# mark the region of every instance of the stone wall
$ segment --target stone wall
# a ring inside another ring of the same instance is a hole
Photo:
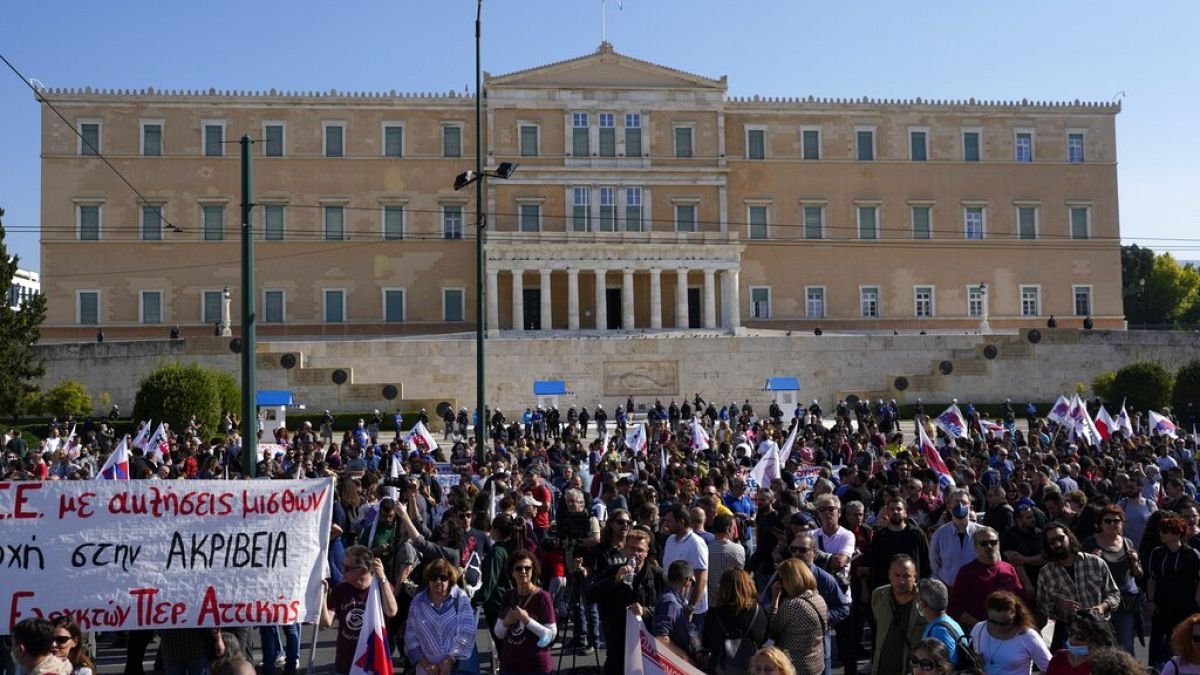
[[[1048,401],[1082,383],[1087,387],[1095,375],[1140,360],[1156,360],[1171,370],[1200,355],[1200,334],[1190,333],[1054,330],[1042,329],[1035,345],[1027,332],[1003,335],[854,335],[734,336],[720,335],[490,338],[487,343],[489,403],[511,412],[536,403],[531,389],[534,380],[563,380],[574,395],[560,399],[560,406],[602,403],[611,410],[631,395],[639,404],[702,393],[708,400],[750,400],[764,406],[771,396],[761,390],[768,376],[798,376],[801,400],[819,399],[827,409],[835,398],[850,395],[944,402],[953,397],[966,401]],[[260,389],[290,389],[309,409],[390,409],[409,401],[457,400],[469,408],[475,399],[474,339],[471,338],[277,341],[259,344],[257,383]],[[136,341],[41,346],[47,364],[44,388],[70,378],[84,383],[97,402],[104,391],[125,411],[130,412],[139,379],[166,361],[196,362],[238,375],[239,361],[221,338],[191,338],[179,341]],[[284,354],[297,356],[295,367],[283,368]],[[396,399],[385,399],[384,386],[394,385]],[[339,369],[346,378],[342,385],[333,384]]]

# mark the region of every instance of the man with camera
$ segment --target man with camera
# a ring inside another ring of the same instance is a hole
[[[579,650],[583,654],[591,654],[599,644],[599,615],[596,603],[585,600],[583,590],[593,570],[589,570],[584,561],[589,555],[590,548],[600,543],[600,528],[598,520],[587,511],[582,491],[572,487],[564,493],[564,510],[558,514],[555,533],[564,550],[564,558],[567,569],[567,602],[573,629],[573,638],[566,647]]]
[[[650,556],[651,534],[644,529],[634,528],[626,535],[623,550],[625,558],[596,572],[588,585],[587,599],[598,605],[607,652],[604,668],[605,675],[616,675],[623,672],[625,647],[625,620],[627,611],[632,611],[648,624],[653,622],[653,608],[668,585],[663,571]]]

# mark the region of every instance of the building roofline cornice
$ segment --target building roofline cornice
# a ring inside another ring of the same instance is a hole
[[[809,110],[835,108],[840,111],[851,110],[872,111],[881,108],[904,108],[926,110],[967,110],[983,112],[1066,112],[1116,114],[1121,111],[1121,102],[1070,101],[988,100],[971,98],[963,99],[927,99],[919,97],[909,99],[864,97],[774,97],[753,95],[749,96],[731,96],[726,99],[727,107],[734,110],[760,109],[765,111],[774,110]]]

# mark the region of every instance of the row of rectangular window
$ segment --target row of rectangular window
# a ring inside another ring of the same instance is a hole
[[[881,238],[880,213],[881,205],[861,205],[855,207],[857,239],[873,240]],[[987,206],[963,206],[963,239],[980,240],[987,238]],[[1037,240],[1041,234],[1039,218],[1040,206],[1016,206],[1016,239]],[[770,207],[763,205],[749,205],[747,209],[747,236],[754,240],[770,239]],[[932,206],[926,205],[909,206],[911,239],[926,240],[933,239]],[[1090,227],[1090,205],[1068,205],[1067,210],[1068,235],[1072,239],[1087,239],[1091,236]],[[825,206],[802,206],[803,213],[803,239],[825,239]]]
[[[615,116],[611,113],[600,113],[596,154],[601,157],[639,157],[643,155],[641,114],[626,113],[623,131],[624,147],[618,152]],[[576,157],[589,157],[593,152],[588,113],[574,113],[571,141],[571,154]],[[225,123],[221,121],[202,122],[202,147],[204,156],[225,156]],[[345,123],[326,121],[323,125],[323,156],[330,157],[345,157]],[[281,157],[285,155],[285,124],[268,122],[263,124],[262,156]],[[160,157],[163,153],[163,122],[142,122],[141,155]],[[384,122],[382,129],[382,148],[384,157],[404,157],[404,128],[402,124]],[[463,125],[455,123],[441,124],[443,158],[463,157]],[[92,121],[79,123],[80,134],[79,155],[98,155],[101,147],[101,123]],[[860,161],[876,160],[876,131],[872,128],[857,128],[855,132],[855,158]],[[540,156],[539,128],[536,124],[518,124],[519,154],[526,157]],[[1035,131],[1014,130],[1014,162],[1033,162],[1035,157]],[[801,128],[801,158],[805,160],[822,160],[821,130],[817,128]],[[767,155],[766,128],[747,126],[746,131],[746,158],[765,159]],[[693,128],[689,125],[673,126],[674,156],[678,158],[694,158]],[[909,160],[918,162],[929,161],[928,129],[909,129]],[[981,130],[962,130],[961,161],[977,162],[982,160]],[[1067,162],[1082,164],[1085,160],[1085,131],[1067,131]]]
[[[76,323],[80,325],[98,325],[100,321],[101,290],[78,290],[76,294]],[[143,324],[160,324],[166,321],[162,291],[152,290],[139,292],[139,322]],[[385,322],[406,322],[406,290],[402,288],[383,288],[382,293],[381,319]],[[262,297],[261,321],[265,323],[283,323],[287,322],[286,301],[286,290],[264,290]],[[347,293],[345,289],[323,289],[322,321],[329,323],[341,323],[346,321]],[[446,322],[461,322],[465,320],[465,288],[442,288],[442,320]],[[202,323],[211,324],[219,323],[222,318],[223,291],[218,290],[201,291],[199,316]]]
[[[614,232],[618,231],[641,232],[645,226],[641,188],[623,188],[623,209],[617,203],[617,188],[597,187],[598,209],[594,215],[591,206],[593,188],[576,187],[571,189],[570,227],[575,232]],[[77,209],[77,231],[79,240],[99,240],[101,235],[101,204],[78,204]],[[204,241],[219,241],[225,238],[225,205],[201,205],[201,229]],[[265,204],[261,206],[263,239],[268,240],[285,240],[285,205]],[[386,240],[404,239],[406,209],[399,204],[382,206],[382,237]],[[322,238],[334,241],[346,240],[345,206],[324,206]],[[963,211],[963,237],[969,240],[983,240],[987,234],[985,206],[964,206]],[[141,209],[140,238],[149,241],[161,240],[163,229],[162,205],[143,205]],[[1030,240],[1039,238],[1039,206],[1016,206],[1016,238]],[[747,236],[753,240],[770,239],[770,215],[768,206],[751,205],[747,214]],[[858,239],[880,239],[879,206],[856,206]],[[825,206],[803,206],[803,239],[825,239]],[[1070,239],[1087,239],[1090,235],[1090,206],[1068,206],[1067,221]],[[911,233],[913,239],[932,239],[932,206],[910,206]],[[463,206],[445,204],[442,208],[442,232],[445,239],[457,239],[463,237]],[[542,206],[538,203],[518,203],[519,231],[542,232]],[[675,232],[697,232],[697,203],[674,204]]]
[[[919,318],[932,318],[936,316],[936,287],[931,285],[915,285],[913,289],[913,316]],[[773,319],[771,287],[753,285],[749,288],[750,302],[750,319]],[[1030,319],[1042,316],[1041,287],[1037,285],[1021,285],[1019,289],[1019,315]],[[882,299],[880,286],[860,286],[859,291],[859,316],[863,318],[878,318],[882,316]],[[814,319],[826,318],[826,288],[822,286],[806,286],[805,291],[805,318]],[[1074,285],[1072,291],[1074,316],[1090,316],[1092,312],[1092,287],[1088,285]],[[983,318],[987,293],[977,285],[967,286],[967,316],[973,318]]]
[[[218,120],[201,122],[201,150],[203,156],[219,157],[234,153],[226,151],[225,121]],[[285,157],[286,137],[286,125],[281,122],[263,122],[262,137],[255,140],[261,149],[260,155],[267,157]],[[326,157],[344,157],[346,153],[346,125],[342,122],[324,122],[323,128],[322,154]],[[142,121],[141,126],[141,138],[140,155],[145,156],[163,156],[164,126],[163,121]],[[96,156],[102,152],[101,121],[79,121],[78,126],[80,134],[78,153],[85,156]],[[382,126],[382,155],[386,157],[405,157],[404,124],[384,122]],[[441,123],[441,156],[449,158],[463,157],[463,123]]]

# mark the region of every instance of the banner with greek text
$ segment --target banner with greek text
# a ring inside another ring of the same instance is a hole
[[[640,616],[635,615],[632,611],[627,611],[625,631],[625,655],[624,672],[629,675],[704,675],[704,673],[689,663],[687,659],[656,640],[645,626]]]
[[[328,478],[316,480],[226,481],[90,481],[0,482],[0,634],[7,634],[15,623],[27,617],[71,615],[84,631],[283,624],[317,621],[332,517],[333,481]]]

